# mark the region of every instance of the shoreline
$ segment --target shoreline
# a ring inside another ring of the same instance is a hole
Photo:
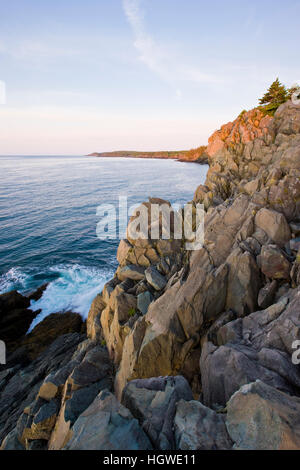
[[[175,161],[203,164],[208,164],[208,158],[205,152],[206,147],[202,146],[199,154],[195,153],[198,149],[194,150],[174,151],[159,151],[149,152],[127,151],[98,152],[94,152],[90,154],[86,155],[87,157],[106,158],[123,158],[146,159],[177,160]]]

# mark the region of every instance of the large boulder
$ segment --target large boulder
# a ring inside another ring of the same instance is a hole
[[[103,329],[103,333],[109,352],[111,359],[117,364],[119,364],[121,360],[124,342],[127,335],[131,330],[129,323],[132,317],[136,316],[137,306],[137,300],[135,296],[127,293],[120,293],[114,297],[112,306],[111,302],[103,311],[101,317],[101,324]],[[117,286],[116,290],[118,290]]]
[[[278,212],[264,208],[262,208],[257,212],[255,219],[255,223],[257,227],[265,231],[271,240],[276,244],[283,246],[290,240],[291,236],[291,231],[286,219],[284,215]]]
[[[121,405],[111,393],[107,391],[102,391],[88,408],[82,413],[73,426],[72,436],[65,449],[71,450],[147,450],[152,448],[149,440],[146,435],[128,409]]]
[[[135,281],[139,281],[144,279],[145,275],[145,270],[143,267],[135,265],[128,265],[121,268],[120,268],[117,274],[119,279],[123,281],[126,279],[130,279]]]
[[[132,245],[126,240],[121,240],[117,252],[117,259],[120,265],[124,265],[126,263],[127,259],[131,249],[132,251]]]
[[[180,400],[176,408],[176,415],[174,420],[174,424],[176,440],[176,448],[182,450],[224,450],[231,449],[233,443],[228,434],[225,424],[225,417],[206,407],[198,401],[188,401]]]
[[[200,364],[204,404],[208,406],[224,406],[230,398],[241,386],[259,379],[272,386],[284,392],[298,395],[298,389],[300,385],[300,378],[299,367],[291,362],[293,352],[292,343],[298,339],[300,324],[300,289],[291,292],[288,296],[283,298],[277,303],[263,311],[254,312],[247,317],[238,319],[221,326],[214,337],[204,343],[202,350]]]
[[[229,201],[209,210],[205,218],[205,246],[211,256],[211,260],[215,266],[218,266],[226,261],[231,252],[236,241],[242,241],[252,236],[254,229],[254,218],[253,214],[257,211],[258,206],[252,203],[247,195],[241,194],[233,200]]]
[[[260,266],[263,273],[266,277],[275,280],[285,279],[287,280],[290,278],[291,264],[286,257],[282,250],[281,250],[275,245],[267,245],[262,247],[261,253],[259,257]]]
[[[300,399],[281,392],[259,380],[244,386],[232,396],[227,406],[227,411],[226,424],[228,432],[231,438],[235,442],[234,448],[244,450],[299,450],[300,446],[300,425],[299,421],[300,405]]]
[[[229,271],[227,292],[226,307],[233,310],[241,317],[246,315],[256,310],[257,308],[257,299],[260,286],[260,276],[259,269],[256,263],[254,256],[248,252],[243,252],[240,248],[236,248],[227,259],[227,264],[229,267]]]
[[[101,295],[99,293],[93,301],[90,308],[87,320],[87,335],[90,339],[94,341],[96,340],[100,340],[102,336],[102,329],[100,319],[101,321],[101,314],[104,309],[106,305]]]
[[[123,405],[129,409],[135,418],[139,420],[140,424],[155,448],[165,450],[175,449],[175,442],[173,430],[176,408],[176,404],[180,399],[188,401],[193,399],[192,392],[187,382],[183,377],[178,376],[176,377],[164,377],[136,380],[129,382],[123,391],[122,400]]]
[[[108,353],[106,348],[99,345],[93,345],[95,346],[88,350],[78,364],[77,363],[68,378],[66,384],[68,392],[77,390],[90,385],[112,375],[112,365],[109,359]]]
[[[167,282],[165,278],[153,267],[149,267],[145,272],[145,276],[147,281],[155,290],[160,291],[166,286]]]
[[[153,296],[152,295],[149,291],[147,291],[140,293],[137,297],[137,307],[140,312],[144,315],[146,314],[150,305],[153,300]]]
[[[300,148],[299,141],[297,146],[297,139],[290,141],[290,145],[294,144],[294,148],[291,148],[289,152],[284,151],[284,148],[277,151],[278,159],[277,165],[283,168],[281,179],[280,179],[274,183],[270,183],[270,187],[268,189],[268,201],[271,207],[284,214],[288,221],[292,221],[299,217],[300,209],[300,166],[298,162],[298,169],[292,169],[298,158],[299,163]],[[289,160],[284,159],[289,156]]]

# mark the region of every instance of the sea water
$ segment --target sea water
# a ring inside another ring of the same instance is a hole
[[[98,240],[95,229],[100,218],[96,215],[97,207],[102,204],[114,204],[117,208],[119,196],[128,196],[128,206],[146,201],[150,197],[158,197],[180,204],[190,201],[197,186],[204,183],[208,167],[204,165],[166,160],[125,158],[104,158],[77,156],[0,156],[0,294],[16,289],[21,293],[29,293],[45,283],[49,284],[39,301],[32,301],[31,309],[41,309],[42,313],[37,317],[32,327],[50,313],[69,311],[80,313],[85,319],[88,313],[92,300],[112,276],[117,266],[116,253],[119,239]]]

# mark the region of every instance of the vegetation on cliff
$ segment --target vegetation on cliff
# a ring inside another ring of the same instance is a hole
[[[105,158],[106,157],[111,157],[132,158],[148,158],[171,159],[183,158],[187,151],[155,151],[151,152],[139,151],[113,151],[109,152],[100,152],[102,153],[95,152],[86,156],[93,156]]]
[[[262,98],[259,101],[260,106],[259,108],[263,113],[268,115],[273,116],[280,105],[288,101],[295,90],[295,88],[287,89],[279,80],[279,78],[276,78]]]
[[[207,147],[208,146],[201,146],[194,149],[192,149],[185,153],[184,158],[185,161],[193,161],[201,163],[207,163],[208,161],[208,157],[206,153]]]

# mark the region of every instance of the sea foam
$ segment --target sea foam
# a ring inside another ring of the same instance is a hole
[[[95,296],[102,291],[104,284],[113,276],[113,271],[105,270],[100,270],[96,268],[77,265],[58,265],[49,269],[59,274],[58,278],[49,283],[41,298],[37,301],[32,301],[30,308],[35,311],[41,309],[41,313],[35,318],[30,327],[30,331],[47,316],[52,313],[71,311],[81,314],[83,318],[87,318],[90,306]]]

